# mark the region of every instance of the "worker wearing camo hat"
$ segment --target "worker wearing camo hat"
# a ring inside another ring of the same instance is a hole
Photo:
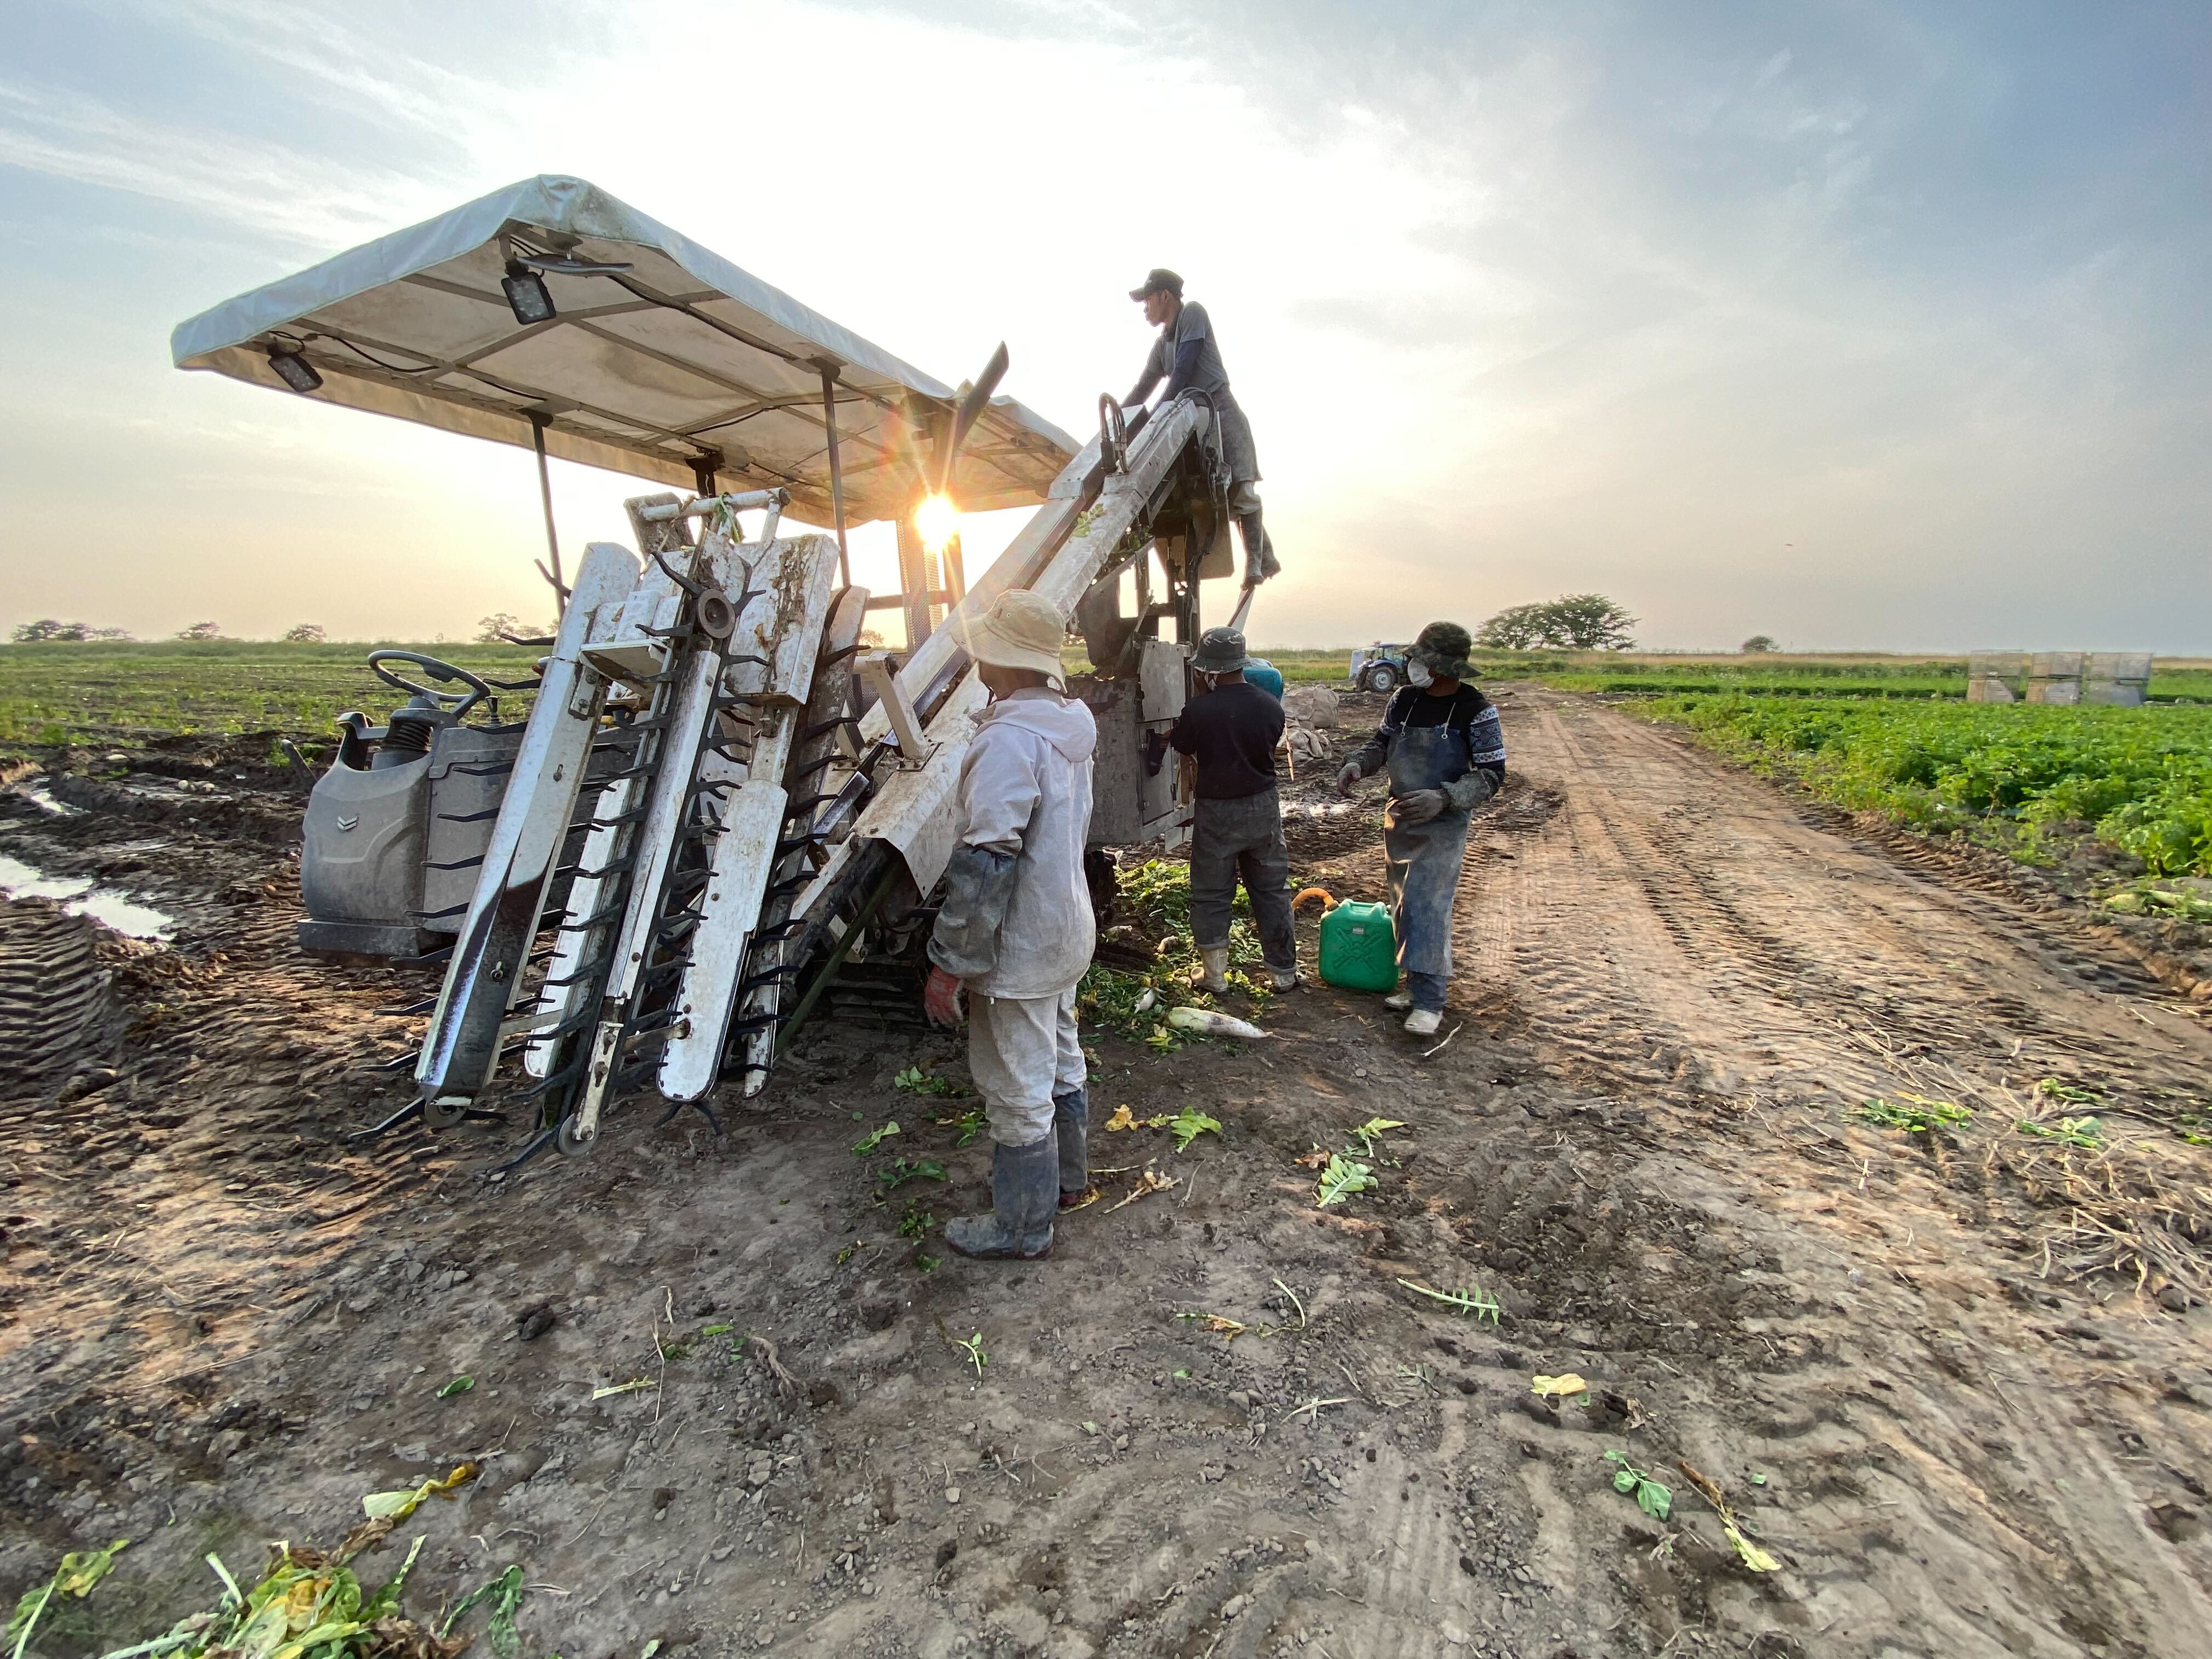
[[[1247,556],[1246,586],[1252,586],[1279,573],[1279,567],[1262,526],[1261,504],[1256,486],[1261,478],[1250,423],[1232,395],[1218,343],[1203,305],[1183,301],[1183,280],[1172,270],[1156,267],[1129,297],[1143,305],[1146,321],[1161,330],[1150,349],[1143,373],[1124,404],[1127,410],[1139,409],[1164,380],[1168,400],[1190,390],[1204,394],[1218,417],[1223,459],[1230,471],[1229,512],[1237,520]]]
[[[945,1239],[959,1254],[986,1259],[1036,1259],[1050,1252],[1056,1211],[1089,1203],[1087,1068],[1078,1036],[1075,989],[1091,957],[1097,930],[1083,866],[1091,811],[1095,724],[1088,707],[1066,695],[1060,653],[1067,634],[1065,616],[1039,594],[1019,589],[1000,595],[980,622],[955,624],[991,696],[958,774],[954,849],[945,872],[946,890],[930,944],[924,1011],[935,1024],[957,1029],[963,988],[968,996],[969,1061],[994,1144],[993,1212],[949,1222]]]
[[[1393,696],[1378,730],[1340,769],[1337,787],[1346,795],[1359,780],[1387,767],[1390,782],[1384,823],[1389,889],[1404,986],[1384,1004],[1394,1010],[1411,1009],[1404,1028],[1415,1036],[1432,1035],[1441,1024],[1451,968],[1452,914],[1472,811],[1495,794],[1504,781],[1505,748],[1497,710],[1474,684],[1469,631],[1455,623],[1435,622],[1424,628],[1407,655],[1408,684]]]

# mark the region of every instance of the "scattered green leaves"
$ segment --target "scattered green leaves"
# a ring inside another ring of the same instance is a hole
[[[1407,1127],[1402,1121],[1374,1116],[1350,1131],[1351,1137],[1359,1143],[1358,1150],[1361,1155],[1370,1158],[1376,1155],[1381,1146],[1382,1135],[1389,1131]]]
[[[1625,1452],[1607,1449],[1603,1457],[1616,1466],[1612,1479],[1615,1491],[1633,1497],[1644,1512],[1662,1523],[1670,1518],[1673,1498],[1672,1490],[1630,1462]]]
[[[947,1178],[945,1166],[939,1162],[926,1158],[910,1160],[902,1157],[891,1160],[878,1170],[878,1180],[886,1191],[892,1190],[909,1181],[916,1179],[943,1181]]]
[[[853,1146],[851,1150],[855,1156],[866,1157],[873,1154],[884,1139],[902,1133],[900,1126],[896,1120],[890,1120],[878,1127]]]
[[[204,1558],[222,1587],[214,1606],[191,1613],[156,1636],[108,1652],[106,1659],[410,1659],[459,1650],[465,1640],[440,1644],[437,1635],[402,1613],[402,1594],[426,1540],[416,1535],[398,1571],[374,1592],[368,1592],[349,1563],[362,1551],[380,1544],[392,1528],[390,1519],[372,1519],[356,1528],[334,1551],[276,1544],[264,1577],[248,1590],[212,1552]],[[10,1659],[23,1659],[34,1626],[56,1595],[82,1596],[106,1573],[124,1540],[102,1552],[68,1555],[52,1581],[26,1595],[7,1632]],[[494,1585],[501,1590],[487,1636],[495,1659],[515,1659],[520,1647],[513,1617],[524,1588],[520,1566],[509,1568]],[[456,1610],[444,1626],[449,1631],[459,1614],[484,1598],[477,1597]]]
[[[1880,1097],[1869,1098],[1850,1110],[1852,1115],[1869,1122],[1915,1133],[1930,1134],[1940,1129],[1955,1128],[1972,1117],[1972,1109],[1901,1091],[1895,1100]]]
[[[2190,890],[2186,888],[2146,885],[2113,894],[2104,901],[2109,909],[2126,915],[2171,917],[2191,921],[2212,921],[2212,893]],[[2200,879],[2196,885],[2201,889],[2204,884]]]
[[[1472,1315],[1480,1323],[1485,1317],[1495,1326],[1500,1322],[1502,1310],[1496,1298],[1478,1288],[1449,1291],[1438,1291],[1401,1279],[1397,1281],[1403,1287],[1449,1306],[1463,1315]]]
[[[917,1200],[909,1200],[896,1229],[901,1237],[918,1242],[927,1236],[934,1224],[933,1212],[920,1210]]]
[[[934,1119],[939,1127],[956,1127],[960,1132],[955,1142],[956,1149],[963,1148],[972,1143],[986,1127],[986,1115],[980,1104],[954,1116]]]
[[[2071,1104],[2100,1104],[2100,1097],[2094,1091],[2081,1087],[2069,1085],[2053,1077],[2045,1077],[2037,1081],[2034,1092],[2043,1097]]]
[[[1718,1486],[1685,1461],[1678,1461],[1678,1468],[1713,1509],[1722,1522],[1723,1532],[1746,1568],[1754,1572],[1778,1571],[1781,1565],[1778,1559],[1747,1537],[1735,1511]]]
[[[1355,1161],[1342,1154],[1333,1154],[1316,1184],[1317,1207],[1324,1207],[1344,1201],[1350,1195],[1368,1190],[1376,1184],[1370,1165]]]
[[[637,1377],[621,1383],[598,1387],[593,1389],[590,1397],[594,1401],[621,1395],[641,1390],[648,1390],[657,1387],[656,1380],[651,1378]]]
[[[973,1365],[980,1386],[988,1358],[983,1347],[980,1331],[968,1339],[953,1339],[953,1346],[963,1352]]]
[[[473,1376],[467,1374],[461,1374],[454,1376],[436,1391],[434,1397],[440,1400],[445,1400],[471,1391],[475,1385]]]
[[[415,1488],[367,1494],[362,1500],[365,1515],[372,1521],[389,1517],[396,1522],[408,1519],[420,1504],[432,1496],[449,1496],[479,1473],[481,1465],[471,1461],[458,1466],[446,1477],[425,1480]]]
[[[927,1072],[917,1065],[908,1066],[896,1074],[893,1080],[895,1088],[927,1097],[950,1098],[967,1097],[975,1092],[967,1086]]]
[[[1731,1518],[1723,1522],[1723,1532],[1747,1568],[1753,1572],[1773,1572],[1780,1570],[1780,1562],[1761,1547],[1751,1541],[1741,1530],[1740,1524]]]
[[[492,1605],[484,1634],[496,1659],[514,1659],[520,1648],[515,1617],[524,1595],[524,1574],[520,1565],[510,1565],[502,1573],[471,1592],[453,1607],[441,1625],[438,1632],[441,1640],[448,1638],[459,1620],[477,1606],[488,1601]]]
[[[2102,1151],[2105,1146],[2100,1120],[2094,1115],[2062,1117],[2055,1123],[2021,1118],[2014,1126],[2019,1132],[2036,1137],[2057,1140],[2067,1145],[2091,1151]]]
[[[1219,1133],[1223,1127],[1219,1121],[1193,1108],[1186,1108],[1164,1124],[1176,1134],[1177,1152],[1185,1152],[1200,1134],[1207,1133]]]
[[[24,1592],[19,1599],[2,1638],[12,1644],[10,1653],[16,1659],[27,1651],[30,1636],[55,1597],[61,1595],[82,1601],[112,1569],[115,1557],[129,1546],[131,1540],[119,1537],[100,1550],[66,1553],[49,1581]]]
[[[1175,1316],[1179,1321],[1200,1322],[1208,1333],[1223,1334],[1227,1341],[1232,1343],[1236,1337],[1245,1333],[1249,1328],[1245,1323],[1225,1316],[1202,1311],[1181,1311]]]

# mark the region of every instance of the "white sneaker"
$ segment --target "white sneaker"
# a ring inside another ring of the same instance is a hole
[[[1270,973],[1273,989],[1278,993],[1288,993],[1297,988],[1300,982],[1297,970],[1294,968],[1271,969]]]
[[[1413,1010],[1404,1022],[1404,1030],[1412,1035],[1424,1037],[1436,1033],[1441,1025],[1443,1016],[1440,1012],[1427,1010]]]
[[[1385,998],[1382,1006],[1393,1012],[1402,1012],[1410,1008],[1412,1005],[1410,990],[1401,990]]]

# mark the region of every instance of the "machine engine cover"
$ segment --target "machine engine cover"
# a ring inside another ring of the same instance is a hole
[[[300,885],[307,916],[297,930],[301,949],[342,957],[410,957],[423,954],[457,931],[462,915],[435,914],[467,905],[477,873],[467,861],[480,857],[488,843],[507,777],[499,768],[514,754],[519,735],[454,726],[437,731],[429,753],[400,765],[364,769],[336,762],[314,785],[303,823]],[[469,866],[433,871],[429,864]]]

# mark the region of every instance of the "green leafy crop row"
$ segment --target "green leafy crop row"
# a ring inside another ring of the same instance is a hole
[[[2212,874],[2212,708],[2080,708],[1677,694],[1631,705],[1636,714],[1686,725],[1707,745],[1750,765],[1793,778],[1824,799],[1853,810],[1878,809],[1921,828],[2010,829],[2029,847],[2054,823],[2087,823],[2100,837],[2137,856],[2155,875]]]

